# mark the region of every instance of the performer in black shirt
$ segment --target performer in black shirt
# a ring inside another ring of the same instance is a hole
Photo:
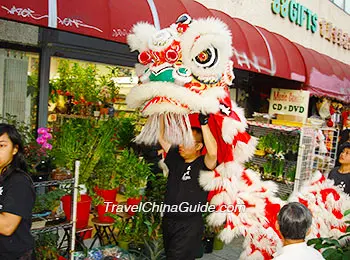
[[[164,138],[164,118],[161,118],[159,142],[166,153],[165,162],[169,169],[169,173],[165,198],[165,205],[177,205],[179,210],[181,204],[187,207],[206,204],[207,200],[207,193],[201,188],[198,180],[200,171],[211,170],[215,168],[217,163],[217,144],[208,126],[208,116],[199,114],[201,128],[192,128],[194,143],[191,147],[184,147],[182,144],[177,147],[172,147]],[[193,260],[200,249],[202,236],[204,229],[204,223],[201,211],[193,212],[168,212],[166,211],[163,218],[163,238],[166,256],[167,260]],[[200,155],[204,144],[207,151],[205,155]],[[180,208],[185,209],[185,207]]]
[[[340,187],[343,191],[349,195],[350,195],[350,142],[344,142],[339,148],[340,153],[338,161],[339,161],[340,165],[339,167],[336,167],[332,169],[328,176],[328,178],[334,180],[335,185]]]
[[[0,214],[0,260],[15,260],[13,259],[27,260],[34,259],[34,240],[30,232],[31,224],[32,210],[35,200],[35,194],[32,181],[30,177],[26,172],[26,165],[23,153],[23,146],[20,134],[17,131],[14,126],[6,124],[0,124]]]

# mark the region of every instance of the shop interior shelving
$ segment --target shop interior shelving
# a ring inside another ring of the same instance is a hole
[[[34,182],[34,187],[36,191],[44,189],[44,192],[46,192],[46,188],[52,186],[59,186],[67,188],[72,191],[73,197],[71,205],[72,212],[71,219],[73,220],[62,222],[56,222],[52,221],[52,223],[58,223],[56,224],[50,224],[50,220],[46,222],[44,227],[38,228],[32,228],[31,232],[34,237],[39,236],[44,233],[50,232],[54,232],[58,234],[59,230],[65,230],[65,232],[70,231],[70,235],[67,241],[57,241],[57,244],[61,245],[65,243],[67,245],[67,249],[68,255],[75,250],[75,244],[71,241],[75,241],[76,221],[77,199],[78,193],[79,167],[81,162],[77,161],[75,163],[75,177],[70,179],[60,180],[53,180],[38,182]]]
[[[296,137],[294,138],[299,138],[301,128],[297,127],[293,127],[276,125],[260,122],[252,121],[247,121],[249,127],[248,132],[253,136],[258,138],[262,136],[266,135],[270,133],[276,134],[282,131],[289,135]],[[284,181],[273,181],[278,185],[279,191],[278,189],[278,194],[281,198],[287,196],[293,192],[294,186],[294,182],[289,182],[282,180]],[[267,158],[263,156],[254,155],[251,161],[255,164],[261,167],[267,162]],[[290,160],[284,160],[285,166],[284,165],[285,172],[291,167],[296,167],[298,161]]]
[[[296,167],[296,171],[294,183],[282,182],[277,182],[280,196],[288,195],[294,191],[298,191],[303,183],[311,178],[315,171],[319,171],[326,176],[334,166],[336,158],[337,148],[337,142],[339,134],[338,130],[334,128],[319,128],[312,126],[296,127],[282,126],[252,121],[248,121],[249,126],[248,130],[250,134],[258,138],[269,133],[277,134],[277,133],[282,131],[286,134],[294,136],[299,139],[298,155],[296,160],[291,161],[285,160],[285,170],[286,170],[293,166]],[[254,155],[252,162],[261,167],[267,160],[265,157]],[[320,148],[324,143],[326,150]]]

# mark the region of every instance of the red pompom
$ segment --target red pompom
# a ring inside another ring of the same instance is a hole
[[[333,127],[334,124],[332,120],[330,119],[328,120],[327,121],[327,126],[329,127]]]
[[[172,49],[168,49],[170,50],[167,50],[165,55],[166,59],[166,61],[169,61],[167,62],[173,63],[177,61],[179,57],[178,53],[174,50]]]
[[[139,62],[144,65],[146,65],[151,62],[152,58],[149,52],[141,52],[138,57]]]

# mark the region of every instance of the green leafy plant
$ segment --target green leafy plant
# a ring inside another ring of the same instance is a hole
[[[98,121],[91,119],[81,119],[71,118],[66,121],[56,129],[54,139],[53,148],[50,155],[53,157],[55,166],[66,168],[73,172],[74,168],[74,164],[77,159],[81,161],[79,182],[82,184],[87,184],[91,177],[98,163],[105,153],[112,149],[111,146],[115,144],[113,140],[114,129],[113,120],[103,121],[102,120]]]
[[[48,233],[43,233],[38,235],[35,239],[35,250],[36,258],[42,260],[49,260],[58,259],[58,256],[59,252],[57,248],[57,243],[59,238],[58,233],[50,232],[46,232]]]
[[[287,173],[285,177],[286,181],[293,182],[294,182],[295,178],[296,170],[296,166],[291,166],[290,168],[289,166]]]
[[[145,187],[147,183],[147,180],[149,176],[153,175],[152,170],[151,172],[150,164],[146,162],[143,158],[139,158],[132,149],[124,149],[118,156],[118,162],[117,171],[121,178],[121,182],[125,187],[126,191],[125,192],[125,196],[129,198],[136,197],[140,195],[140,189]]]
[[[323,257],[327,260],[345,260],[350,259],[350,246],[349,241],[345,242],[346,243],[340,241],[344,239],[350,237],[350,221],[345,221],[348,225],[346,229],[346,233],[338,238],[338,239],[332,237],[326,238],[316,238],[308,240],[307,243],[310,247],[310,245],[314,245],[314,248],[318,250],[321,249],[325,250],[322,253]],[[350,215],[350,209],[349,209],[344,212],[344,217]]]
[[[119,148],[124,149],[128,149],[131,147],[132,141],[135,137],[136,136],[135,129],[136,123],[137,121],[135,117],[128,117],[121,115],[120,114],[120,118],[118,120],[117,130],[116,133],[116,137]]]
[[[64,59],[60,59],[58,66],[58,71],[59,77],[56,78],[50,81],[51,93],[50,97],[52,102],[56,102],[58,95],[72,96],[76,104],[79,103],[92,102],[97,100],[97,96],[98,92],[97,84],[98,78],[97,79],[98,72],[95,65],[91,64],[82,65],[82,64]]]
[[[38,213],[47,210],[53,211],[54,209],[60,205],[60,201],[61,197],[67,194],[66,190],[57,188],[57,189],[48,192],[44,194],[38,195],[37,195],[35,203],[33,210],[34,213]]]
[[[128,250],[135,255],[137,260],[162,260],[166,259],[164,251],[163,243],[162,239],[157,239],[159,240],[153,240],[147,241],[149,240],[144,240],[144,246],[142,250],[140,251],[132,250]]]

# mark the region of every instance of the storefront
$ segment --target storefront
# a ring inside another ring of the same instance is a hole
[[[260,172],[263,178],[278,182],[281,196],[287,195],[300,187],[301,182],[309,178],[315,169],[327,174],[334,165],[336,157],[338,129],[344,121],[340,115],[350,104],[350,30],[349,15],[336,7],[329,0],[316,5],[312,0],[297,1],[270,1],[248,0],[244,1],[178,0],[171,1],[157,0],[122,1],[34,1],[0,0],[0,116],[12,115],[36,128],[66,118],[97,118],[118,115],[117,110],[125,110],[123,97],[136,82],[133,66],[137,60],[137,53],[131,53],[126,43],[126,35],[137,21],[146,21],[160,28],[170,25],[184,12],[195,18],[215,16],[225,22],[232,31],[234,72],[236,77],[232,91],[232,98],[245,109],[249,122],[250,133],[260,139],[255,156],[246,166]],[[321,96],[330,99],[322,102],[317,102]],[[100,95],[108,88],[107,96]],[[107,175],[103,167],[101,176]],[[329,125],[323,125],[326,118]]]

